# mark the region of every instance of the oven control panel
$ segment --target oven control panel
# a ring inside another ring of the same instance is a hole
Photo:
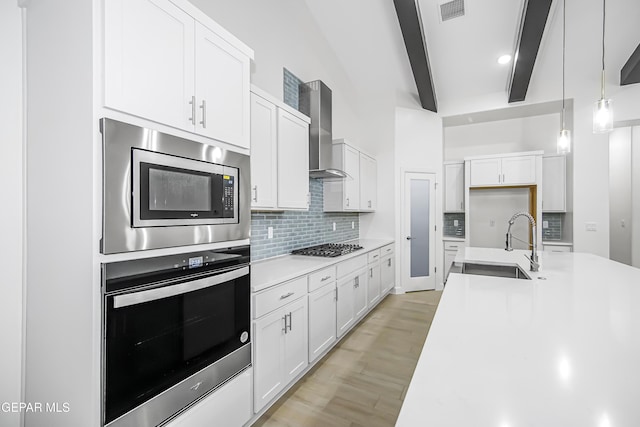
[[[234,214],[235,187],[235,180],[233,176],[229,175],[223,175],[223,218],[233,218]]]

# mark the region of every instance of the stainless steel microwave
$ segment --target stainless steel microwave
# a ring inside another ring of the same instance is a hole
[[[249,156],[217,146],[196,142],[110,119],[104,118],[101,122],[103,145],[103,231],[101,245],[102,252],[106,254],[207,243],[242,240],[249,238],[250,220],[250,208],[249,191],[250,185]]]

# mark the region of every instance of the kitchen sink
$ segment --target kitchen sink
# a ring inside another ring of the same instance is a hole
[[[465,262],[457,272],[464,274],[482,275],[487,276],[512,278],[528,280],[532,280],[529,276],[522,268],[515,264],[508,265],[496,264],[487,264],[471,262]]]

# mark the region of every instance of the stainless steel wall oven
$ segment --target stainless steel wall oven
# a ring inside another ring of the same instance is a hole
[[[103,320],[102,343],[103,425],[122,427],[145,427],[158,425],[249,366],[251,362],[250,311],[250,284],[249,245],[231,248],[102,264]]]
[[[103,143],[103,228],[101,251],[106,254],[186,245],[248,239],[250,226],[250,171],[249,156],[216,146],[191,141],[107,118],[100,120]]]

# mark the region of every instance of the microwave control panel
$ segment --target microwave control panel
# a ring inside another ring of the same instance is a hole
[[[223,175],[223,218],[234,218],[234,210],[235,178],[230,175]]]

